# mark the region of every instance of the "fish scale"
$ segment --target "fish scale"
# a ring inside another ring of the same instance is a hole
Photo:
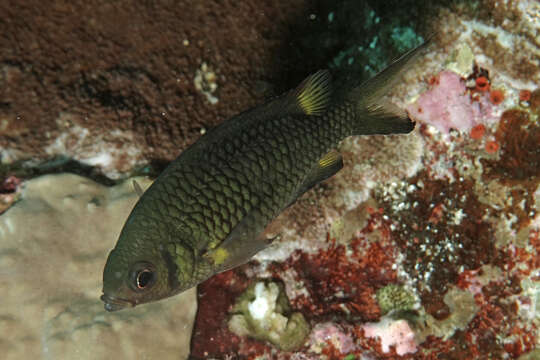
[[[219,198],[232,191],[228,183],[234,183],[243,189],[244,204],[256,205],[261,215],[254,227],[263,227],[291,201],[290,197],[316,162],[352,130],[348,125],[354,116],[353,107],[346,103],[339,106],[340,111],[349,115],[339,118],[329,116],[294,118],[290,116],[274,119],[270,122],[261,121],[253,125],[255,129],[251,128],[233,139],[226,139],[222,141],[233,145],[229,153],[212,150],[202,158],[206,172],[200,171],[198,180],[199,188],[210,188],[216,196],[214,200],[223,205]],[[210,241],[202,248],[213,248],[224,240],[231,228],[237,225],[240,218],[230,216],[222,206],[207,215],[208,221],[213,223],[214,227],[204,229]],[[288,161],[268,161],[264,154],[280,153]],[[218,169],[233,168],[236,172],[229,172],[229,177]],[[238,182],[237,171],[246,174],[242,182]],[[209,174],[218,181],[204,181],[205,174]],[[240,211],[244,214],[254,208],[245,205]],[[228,197],[238,206],[238,196]],[[237,156],[250,150],[250,156]],[[266,139],[280,139],[274,143]],[[318,137],[308,136],[318,132]],[[228,179],[221,182],[217,179]],[[191,226],[199,226],[201,222]],[[214,149],[220,149],[218,144]]]
[[[194,244],[199,240],[181,239],[193,248],[203,249],[212,248],[224,240],[231,228],[238,224],[240,217],[230,215],[224,205],[228,199],[235,205],[235,210],[242,215],[251,210],[256,206],[262,216],[253,227],[263,227],[290,202],[290,198],[315,162],[338,143],[351,129],[347,124],[351,122],[354,115],[352,106],[348,103],[338,106],[349,116],[340,118],[327,116],[313,117],[295,117],[287,116],[268,122],[261,121],[235,138],[222,140],[232,145],[230,153],[214,150],[219,148],[219,144],[200,159],[202,165],[186,173],[187,168],[179,168],[169,173],[166,181],[154,191],[159,197],[161,215],[173,218],[175,222],[193,231],[189,233],[202,233],[207,242]],[[196,201],[207,211],[190,213],[191,209],[184,209],[177,196],[183,200],[190,198],[195,189],[199,191],[200,197],[208,201]],[[281,153],[282,162],[268,161],[263,155]],[[236,184],[236,188],[242,188],[242,199],[232,189],[231,183]],[[227,174],[220,169],[230,168],[234,170]],[[237,156],[246,152],[250,151],[250,156]],[[246,175],[242,177],[236,176],[238,172]],[[171,207],[176,207],[174,211],[166,211]],[[266,138],[277,140],[274,144]],[[213,205],[202,206],[203,202]],[[313,138],[313,132],[320,136]],[[243,204],[237,209],[241,200]],[[234,196],[226,196],[231,192]],[[335,113],[330,109],[329,114]]]
[[[216,273],[243,264],[272,241],[264,233],[265,228],[277,215],[313,186],[338,172],[344,164],[336,149],[341,140],[350,135],[408,133],[415,127],[405,112],[384,101],[382,96],[395,84],[398,75],[403,68],[419,51],[420,47],[408,53],[368,82],[341,92],[333,92],[328,71],[320,71],[307,78],[295,89],[262,105],[235,116],[212,129],[175,159],[141,197],[126,221],[115,248],[110,252],[104,272],[103,300],[107,310],[112,311],[168,297],[192,287]]]
[[[308,172],[319,159],[352,131],[349,125],[354,119],[353,107],[349,103],[344,103],[334,109],[330,109],[327,116],[313,117],[304,116],[300,117],[285,116],[268,122],[261,120],[232,139],[222,139],[223,143],[232,144],[232,150],[229,154],[220,150],[219,143],[199,160],[201,165],[191,171],[187,177],[181,176],[186,173],[186,168],[179,168],[169,174],[168,181],[164,182],[162,187],[156,189],[162,203],[172,207],[181,205],[171,194],[181,189],[181,198],[188,198],[195,189],[213,205],[205,207],[209,210],[203,220],[200,214],[179,211],[184,217],[174,219],[196,232],[202,232],[208,241],[203,244],[188,244],[194,248],[213,248],[223,241],[232,227],[238,224],[239,218],[227,216],[223,209],[226,190],[232,188],[223,183],[234,182],[242,189],[243,207],[239,209],[242,215],[256,207],[262,216],[254,227],[263,227],[291,201],[290,197],[301,183]],[[281,153],[283,161],[266,161],[265,154]],[[228,176],[218,169],[229,168],[235,169]],[[265,139],[278,139],[279,146],[272,146],[272,142]],[[337,112],[348,115],[341,117],[334,117]],[[229,198],[237,204],[238,196]],[[245,177],[236,177],[238,172],[245,174]],[[180,186],[181,181],[190,186]],[[220,183],[219,178],[228,180]],[[279,178],[285,181],[271,181]],[[239,154],[248,154],[248,156],[239,156]]]

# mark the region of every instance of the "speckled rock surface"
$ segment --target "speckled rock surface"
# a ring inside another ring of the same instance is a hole
[[[113,247],[123,224],[137,197],[129,182],[108,188],[81,177],[67,174],[39,177],[25,184],[19,201],[0,217],[0,291],[1,295],[0,320],[0,351],[3,359],[158,359],[187,359],[196,302],[194,290],[163,302],[115,313],[106,313],[100,300],[103,268],[108,251]],[[143,188],[149,185],[149,180],[139,179]]]
[[[156,3],[152,2],[91,0],[57,2],[53,5],[39,1],[0,1],[0,32],[0,154],[2,162],[10,162],[20,159],[44,159],[59,155],[65,155],[101,168],[108,175],[114,177],[150,160],[170,161],[185,147],[199,137],[202,131],[251,106],[265,97],[272,78],[284,76],[284,67],[288,60],[287,51],[293,46],[283,39],[291,38],[291,28],[297,19],[307,19],[308,11],[305,0],[283,1],[206,1],[195,4],[191,1]],[[208,101],[204,89],[214,89],[215,105]],[[202,70],[206,75],[202,84],[197,80]]]

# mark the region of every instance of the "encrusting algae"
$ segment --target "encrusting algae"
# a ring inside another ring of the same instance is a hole
[[[308,77],[295,89],[262,105],[235,116],[210,131],[180,155],[157,179],[141,197],[125,223],[115,248],[110,252],[103,274],[103,300],[107,311],[113,311],[169,297],[194,286],[215,274],[243,264],[272,241],[264,232],[270,222],[307,190],[338,172],[343,166],[342,157],[335,149],[341,140],[352,135],[392,134],[409,133],[415,127],[406,112],[383,100],[385,94],[396,84],[404,70],[428,43],[424,43],[406,54],[370,80],[362,84],[353,84],[344,91],[334,91],[328,71],[320,71]]]

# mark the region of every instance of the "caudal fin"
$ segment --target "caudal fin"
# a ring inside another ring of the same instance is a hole
[[[415,48],[407,52],[379,73],[374,77],[353,89],[347,96],[348,100],[356,103],[357,107],[358,121],[353,132],[358,135],[363,134],[384,134],[407,133],[413,130],[415,123],[411,121],[406,112],[384,99],[384,95],[400,80],[401,76],[416,59],[422,50],[426,48],[430,41],[430,39]]]

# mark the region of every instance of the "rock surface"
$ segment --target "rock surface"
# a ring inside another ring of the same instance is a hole
[[[76,175],[64,174],[45,176],[26,182],[21,199],[0,217],[0,292],[2,296],[0,314],[0,352],[4,359],[185,359],[188,355],[191,333],[196,307],[195,290],[190,291],[165,301],[115,313],[106,313],[99,298],[102,284],[102,272],[108,251],[113,247],[124,221],[137,198],[130,181],[108,188]],[[139,179],[142,188],[149,185],[149,180]]]
[[[282,70],[291,58],[287,54],[293,46],[286,39],[291,38],[291,28],[296,19],[307,19],[306,0],[282,1],[208,1],[194,5],[192,1],[177,1],[173,3],[136,2],[121,0],[112,3],[103,0],[60,2],[53,6],[44,2],[31,0],[26,2],[2,1],[0,7],[0,158],[4,164],[21,159],[44,159],[64,155],[99,168],[109,177],[116,177],[150,160],[170,161],[184,148],[198,138],[201,132],[263,99],[271,78],[288,75]],[[207,83],[199,87],[198,74],[204,67]],[[217,102],[213,104],[208,101],[204,88],[209,88]]]

